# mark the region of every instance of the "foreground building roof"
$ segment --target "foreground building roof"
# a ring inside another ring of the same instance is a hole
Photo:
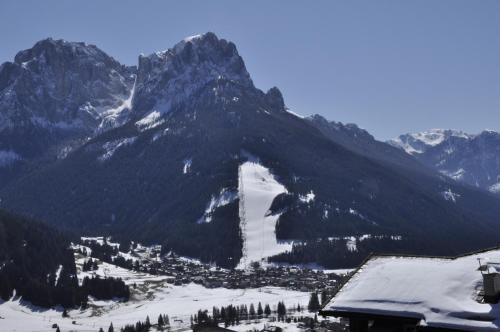
[[[483,288],[483,279],[479,269],[478,258],[485,264],[494,267],[500,260],[500,248],[497,248],[454,258],[391,256],[373,256],[361,265],[330,302],[324,307],[323,314],[344,317],[359,315],[400,318],[417,320],[419,326],[464,330],[487,331],[500,330],[500,304],[482,303],[480,293]]]

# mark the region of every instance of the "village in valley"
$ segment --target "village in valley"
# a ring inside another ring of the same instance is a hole
[[[248,269],[226,269],[203,263],[197,260],[179,256],[172,252],[162,255],[160,246],[145,246],[133,243],[127,249],[121,248],[119,244],[103,237],[82,238],[81,244],[73,245],[78,269],[81,274],[88,276],[100,276],[105,278],[126,276],[124,280],[131,288],[131,301],[135,294],[147,293],[159,279],[164,287],[178,289],[187,288],[212,290],[216,292],[241,292],[253,303],[223,305],[219,307],[215,304],[210,308],[196,307],[196,301],[192,306],[192,312],[188,323],[186,315],[182,318],[171,316],[172,323],[169,327],[174,330],[181,330],[187,327],[195,328],[223,326],[241,331],[257,330],[278,332],[283,329],[288,331],[292,326],[294,330],[342,331],[346,328],[339,320],[318,318],[318,310],[329,301],[347,277],[349,270],[329,271],[291,266],[262,265],[254,262]],[[270,305],[266,301],[266,296],[278,290],[284,294],[299,294],[301,299],[296,302],[284,299]],[[124,273],[125,269],[135,274],[147,275],[149,279],[130,279]],[[152,313],[148,315],[148,321],[156,320]],[[189,294],[195,301],[198,294]],[[223,314],[236,308],[233,314]],[[256,294],[253,298],[248,295],[252,292]]]
[[[120,251],[118,244],[105,241],[101,236],[97,238],[85,238],[83,247],[79,248],[79,253],[95,258],[126,268],[149,273],[155,275],[165,275],[168,283],[178,286],[185,284],[194,283],[202,285],[207,288],[218,288],[237,289],[256,288],[269,286],[286,288],[303,292],[321,291],[326,290],[331,293],[342,283],[344,273],[349,270],[328,271],[291,266],[270,265],[263,268],[256,262],[252,263],[250,269],[243,270],[237,269],[226,269],[202,263],[200,261],[179,256],[172,252],[161,257],[161,246],[146,247],[141,245],[135,245],[130,251],[124,252]]]

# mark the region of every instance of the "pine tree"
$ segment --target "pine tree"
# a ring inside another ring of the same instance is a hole
[[[103,328],[101,327],[99,330],[99,332],[104,332]]]
[[[169,320],[169,316],[168,315],[164,315],[163,322],[164,320],[164,325],[169,326],[170,324]]]
[[[56,332],[60,332],[60,328],[58,327],[57,326]]]
[[[263,309],[260,301],[258,304],[257,314],[259,318],[261,318],[263,314]]]
[[[162,315],[160,314],[158,318],[158,326],[161,327],[165,324],[164,323]]]
[[[111,321],[109,328],[108,327],[108,332],[114,332],[114,328],[112,323]]]
[[[310,312],[314,312],[319,310],[321,307],[319,301],[318,296],[316,292],[312,292],[310,298],[309,304],[308,305],[308,309]]]
[[[266,304],[264,309],[264,313],[267,318],[270,314],[271,316],[271,309],[269,305],[270,304]]]
[[[278,313],[278,317],[284,318],[282,317],[286,316],[286,307],[284,303],[285,302],[279,302],[278,305],[278,309],[277,307]]]
[[[250,312],[249,310],[250,318],[251,319],[255,319],[256,312],[253,304],[251,304],[250,307]]]
[[[145,326],[148,328],[152,327],[151,326],[150,319],[148,315],[146,318]]]

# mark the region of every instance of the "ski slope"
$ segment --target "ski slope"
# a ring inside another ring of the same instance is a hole
[[[277,181],[267,168],[261,165],[256,157],[244,163],[239,168],[239,182],[238,189],[240,200],[239,212],[240,220],[240,225],[243,241],[243,256],[236,268],[245,269],[249,268],[252,262],[263,263],[266,258],[292,249],[292,242],[279,242],[276,238],[275,229],[279,214],[269,215],[268,213],[272,203],[277,195],[288,192],[285,187]]]

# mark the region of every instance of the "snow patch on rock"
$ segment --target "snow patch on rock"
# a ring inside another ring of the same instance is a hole
[[[493,193],[500,193],[500,182],[494,184],[489,187],[489,191]]]
[[[112,141],[106,143],[101,147],[104,149],[105,153],[98,157],[98,160],[103,162],[109,160],[119,148],[128,145],[133,144],[137,138],[138,137],[128,137],[130,138],[125,138]]]
[[[0,150],[0,167],[4,167],[12,164],[22,159],[20,155],[19,155],[15,152],[11,150]]]
[[[183,162],[183,174],[188,174],[191,170],[192,163],[192,159],[185,159]]]
[[[304,119],[305,117],[299,114],[288,109],[287,108],[286,112],[295,116],[301,119]]]
[[[442,192],[443,198],[448,201],[450,201],[454,203],[456,203],[458,198],[462,195],[455,193],[450,189],[447,190]]]
[[[235,191],[227,188],[223,188],[218,195],[212,196],[203,216],[198,220],[198,223],[208,223],[212,221],[212,216],[215,210],[220,207],[227,205],[235,201],[238,197],[238,193]]]
[[[141,132],[142,131],[148,130],[156,127],[164,123],[164,119],[161,119],[161,113],[155,110],[151,112],[140,120],[135,123]]]
[[[315,195],[313,191],[311,190],[310,192],[305,195],[299,195],[299,199],[301,202],[309,204],[310,203],[314,201],[315,197]]]

